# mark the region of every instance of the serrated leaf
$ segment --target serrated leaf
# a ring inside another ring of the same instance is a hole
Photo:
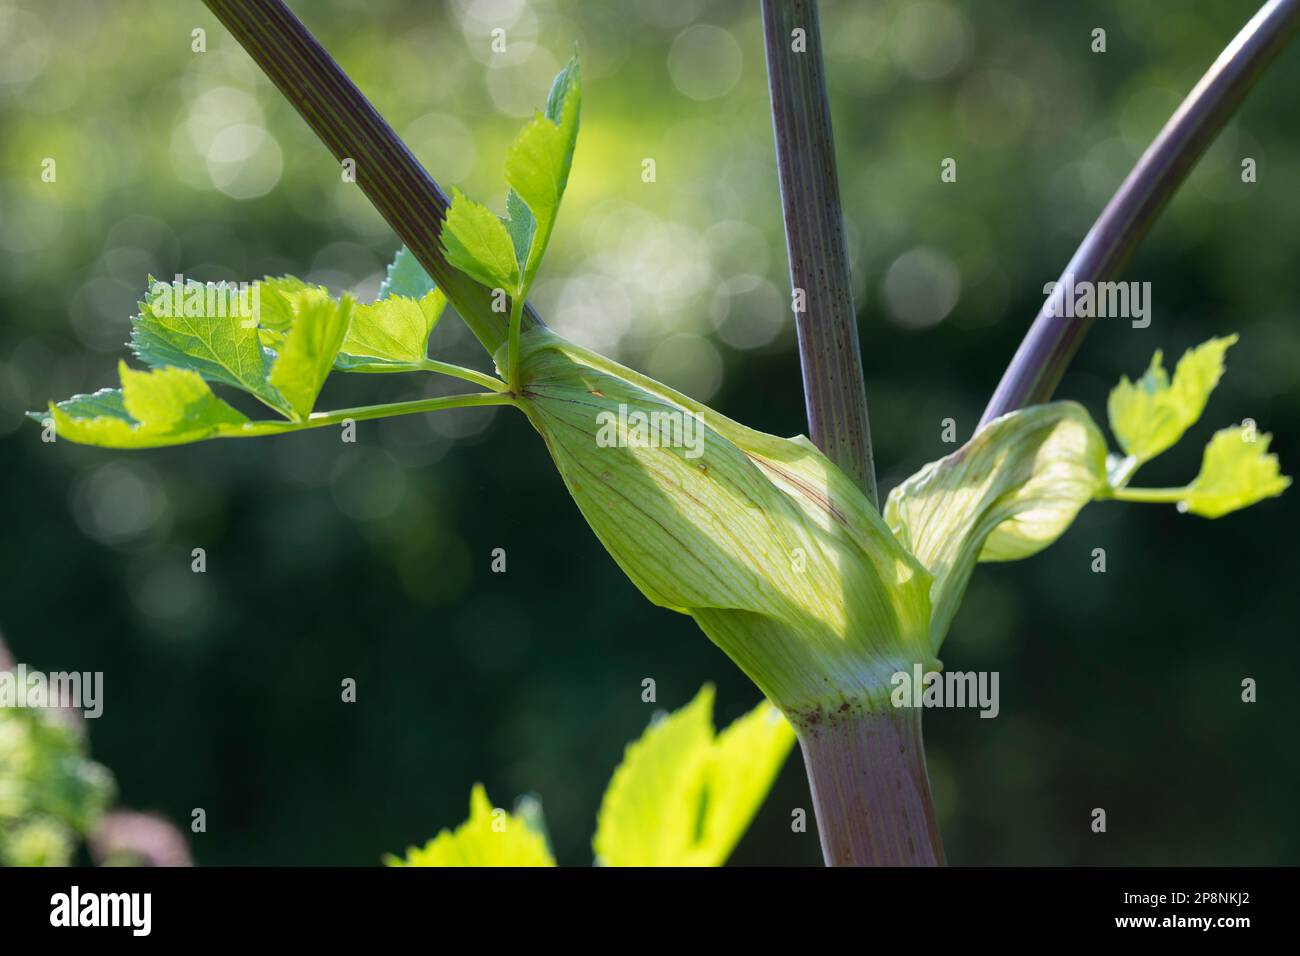
[[[305,303],[332,298],[325,287],[307,283],[296,277],[287,275],[279,277],[268,277],[255,284],[257,295],[257,315],[259,328],[265,331],[287,334],[291,328],[295,318]]]
[[[518,286],[519,270],[511,237],[502,221],[486,207],[471,200],[455,188],[452,203],[444,223],[440,238],[449,263],[488,288],[501,288],[512,294]]]
[[[1223,372],[1225,352],[1239,339],[1235,334],[1210,340],[1184,353],[1177,365],[1171,382],[1162,365],[1162,352],[1156,352],[1146,373],[1135,383],[1124,377],[1109,396],[1108,410],[1111,429],[1123,451],[1141,464],[1155,457],[1176,443],[1191,425],[1199,419]]]
[[[495,813],[482,784],[475,784],[471,793],[469,818],[453,831],[444,830],[422,848],[409,848],[404,859],[390,855],[383,861],[390,866],[452,867],[555,867],[555,862],[547,848],[544,838],[519,817],[502,811]]]
[[[1178,504],[1179,509],[1210,518],[1216,518],[1248,506],[1266,498],[1279,496],[1292,483],[1289,477],[1281,475],[1278,459],[1267,451],[1272,437],[1238,425],[1218,431],[1205,448],[1200,472]]]
[[[335,361],[335,368],[345,370],[365,365],[386,364],[405,366],[421,362],[427,358],[428,338],[445,310],[448,301],[441,291],[434,289],[418,300],[401,296],[392,296],[368,305],[355,306],[350,327]]]
[[[641,738],[629,745],[602,801],[593,846],[599,863],[610,866],[721,866],[733,850],[771,786],[795,739],[789,724],[766,700],[715,738],[712,722],[713,687],[706,684],[689,705],[652,723]]]
[[[138,447],[139,435],[136,430],[139,423],[126,412],[121,389],[103,388],[90,395],[76,395],[62,402],[49,404],[48,410],[28,412],[29,417],[42,423],[47,419],[54,421],[55,435],[78,443],[120,448]]]
[[[249,420],[244,415],[216,397],[200,375],[191,370],[168,367],[145,372],[134,370],[120,362],[119,370],[122,386],[120,390],[102,390],[91,396],[77,396],[65,402],[51,405],[48,414],[55,421],[56,436],[80,443],[116,448],[144,448],[178,444],[240,431]]]
[[[563,189],[562,180],[567,179],[565,164],[566,144],[560,127],[539,112],[523,129],[508,150],[506,161],[506,179],[543,227],[552,223]]]
[[[960,450],[927,465],[891,492],[883,516],[899,540],[933,574],[930,639],[936,653],[958,607],[976,561],[1011,561],[1037,553],[1062,534],[1082,507],[1105,488],[1105,440],[1087,412],[1074,402],[1059,402],[1016,411],[988,423]]]
[[[506,178],[514,193],[529,208],[531,216],[526,220],[510,211],[517,248],[527,239],[527,254],[520,256],[524,285],[530,284],[540,264],[554,226],[559,205],[567,186],[578,132],[581,95],[577,58],[571,60],[556,78],[548,98],[546,114],[537,113],[521,132],[508,150],[506,162]]]
[[[247,392],[278,411],[289,413],[289,405],[268,381],[268,364],[254,316],[229,315],[229,308],[214,307],[228,287],[225,283],[187,284],[180,304],[170,285],[153,283],[134,320],[130,345],[137,357],[153,368],[173,367],[195,371],[208,381],[230,385]],[[195,289],[203,289],[203,302],[198,304]]]
[[[103,388],[91,394],[80,394],[58,403],[57,407],[70,417],[87,419],[99,417],[119,418],[130,424],[134,424],[134,420],[126,411],[120,388]],[[29,418],[42,423],[51,416],[48,409],[41,411],[32,411],[26,413]]]
[[[298,303],[292,325],[279,349],[269,377],[269,382],[287,402],[296,421],[304,421],[310,413],[325,380],[332,368],[351,322],[354,304],[350,296],[345,295],[338,302],[328,298],[307,297]]]
[[[381,301],[393,296],[400,296],[420,300],[436,288],[435,283],[407,247],[402,246],[388,267],[386,278],[380,287],[377,299]]]

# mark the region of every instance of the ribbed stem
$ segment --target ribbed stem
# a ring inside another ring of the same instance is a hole
[[[816,0],[761,0],[775,143],[792,286],[804,306],[795,313],[810,439],[878,505],[862,363],[843,226]],[[944,857],[931,801],[921,738],[919,714],[837,714],[836,719],[799,731],[826,865],[937,865]]]
[[[874,505],[878,502],[863,372],[837,178],[831,120],[821,48],[818,12],[815,0],[761,0],[775,142],[793,294],[803,298],[803,310],[795,312],[810,439],[864,490]],[[804,31],[796,41],[795,29]]]
[[[933,807],[922,739],[920,709],[898,709],[875,713],[861,713],[826,725],[800,730],[799,737],[810,782],[824,858],[831,866],[936,866],[944,864],[943,847]]]
[[[244,426],[242,430],[222,437],[254,437],[338,424],[348,421],[358,421],[459,408],[514,405],[514,396],[497,392],[445,396],[313,413],[303,423],[269,421],[253,422]]]
[[[1003,376],[984,413],[981,424],[1015,409],[1049,400],[1093,322],[1093,317],[1056,317],[1066,315],[1063,304],[1068,276],[1076,283],[1110,281],[1119,274],[1186,176],[1262,74],[1300,28],[1300,0],[1269,0],[1247,24],[1188,95],[1108,203],[1066,267],[1055,292],[1043,306]]]
[[[447,197],[379,113],[282,0],[203,0],[208,7],[286,97],[339,162],[349,158],[355,162],[356,183],[446,295],[490,355],[495,353],[507,337],[506,318],[490,308],[490,292],[448,264],[437,239],[449,204]],[[525,306],[525,325],[541,322],[531,308]]]

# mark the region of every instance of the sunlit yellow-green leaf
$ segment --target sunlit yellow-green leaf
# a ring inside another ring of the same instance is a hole
[[[471,792],[469,819],[454,830],[443,830],[424,847],[408,849],[405,857],[387,856],[384,863],[391,866],[452,867],[547,867],[556,865],[544,838],[519,817],[492,806],[482,785],[476,783]]]
[[[1186,352],[1179,361],[1171,382],[1162,364],[1162,352],[1156,352],[1146,373],[1135,383],[1124,377],[1110,394],[1108,408],[1111,429],[1124,452],[1141,464],[1155,457],[1176,443],[1190,426],[1200,418],[1210,395],[1223,373],[1225,352],[1238,340],[1236,334],[1210,340]]]
[[[418,364],[426,358],[429,336],[445,310],[447,300],[441,291],[433,289],[418,300],[398,295],[381,299],[372,304],[355,306],[351,323],[335,364],[341,370],[367,365],[389,363],[400,365]]]
[[[1278,496],[1292,483],[1289,477],[1281,475],[1277,457],[1267,452],[1272,435],[1256,433],[1253,428],[1237,426],[1218,431],[1205,448],[1200,473],[1179,500],[1179,508],[1204,517],[1215,518],[1251,505],[1265,498]]]
[[[133,323],[130,347],[144,363],[154,368],[172,367],[193,370],[209,381],[234,386],[254,396],[276,410],[290,414],[290,406],[268,380],[269,365],[258,331],[258,318],[252,311],[252,303],[241,298],[235,286],[225,283],[188,283],[181,287],[153,281]]]
[[[641,738],[627,746],[623,762],[614,774],[601,804],[593,847],[599,864],[611,866],[720,866],[726,861],[762,802],[794,742],[794,733],[783,717],[766,701],[715,737],[712,721],[713,686],[705,685],[690,704],[651,723]]]
[[[295,420],[302,421],[311,413],[318,395],[334,363],[351,321],[354,301],[345,294],[339,302],[327,297],[314,298],[300,303],[292,325],[280,346],[268,380],[288,402]]]
[[[538,112],[521,132],[508,150],[506,162],[506,178],[512,189],[508,198],[509,228],[526,287],[536,273],[554,227],[559,205],[567,185],[577,138],[581,103],[581,89],[578,62],[574,57],[554,80],[545,113]]]
[[[449,263],[478,282],[490,288],[501,288],[511,295],[516,290],[519,278],[519,270],[511,237],[502,221],[486,207],[470,199],[454,188],[452,202],[447,214],[440,237]]]
[[[240,431],[248,419],[241,413],[216,397],[200,375],[188,369],[164,368],[147,371],[136,371],[120,362],[119,369],[122,385],[120,390],[102,390],[91,396],[79,396],[50,406],[47,415],[54,420],[56,436],[80,443],[117,448],[145,448],[184,443]]]
[[[307,283],[293,276],[282,276],[273,278],[269,277],[256,283],[258,324],[264,345],[277,345],[290,330],[300,310],[306,303],[330,298],[330,293],[325,287]]]
[[[885,518],[901,543],[913,553],[933,575],[931,641],[936,652],[943,641],[977,560],[994,561],[1021,559],[1043,549],[1063,533],[1080,509],[1105,487],[1105,440],[1086,411],[1075,403],[1059,402],[1010,413],[987,424],[960,450],[926,466],[894,490],[886,503]]]

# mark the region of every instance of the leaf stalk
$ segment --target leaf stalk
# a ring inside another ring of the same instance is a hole
[[[1096,317],[1090,316],[1063,318],[1066,290],[1082,282],[1105,282],[1118,275],[1203,153],[1233,115],[1260,76],[1300,30],[1300,0],[1268,0],[1236,36],[1183,101],[1110,200],[1066,266],[1053,294],[1046,300],[1001,379],[980,421],[981,426],[1010,411],[1049,400]]]

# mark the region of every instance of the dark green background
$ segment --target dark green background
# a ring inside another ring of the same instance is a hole
[[[651,718],[640,681],[655,678],[661,707],[677,707],[712,680],[723,723],[754,704],[757,691],[685,618],[647,605],[597,545],[522,416],[476,410],[361,425],[356,446],[331,431],[132,454],[43,442],[23,410],[111,383],[145,274],[241,279],[288,271],[371,293],[397,241],[298,118],[199,3],[18,2],[0,7],[0,630],[17,658],[43,670],[104,670],[107,704],[90,731],[94,755],[116,773],[124,803],[187,824],[192,807],[206,808],[209,831],[193,840],[200,864],[367,864],[462,820],[476,779],[502,804],[529,790],[541,795],[560,862],[586,865],[599,796],[624,747]],[[1093,504],[1049,552],[1020,564],[980,568],[942,654],[948,668],[1001,672],[1001,717],[952,710],[927,716],[927,748],[949,861],[961,864],[1297,863],[1296,492],[1214,523],[1158,507]],[[788,294],[757,4],[681,2],[426,3],[301,1],[292,5],[439,179],[501,207],[504,147],[576,41],[586,65],[583,125],[573,181],[535,298],[551,323],[709,401],[729,416],[780,435],[805,429]],[[964,441],[1052,279],[1162,121],[1255,8],[1251,2],[921,3],[839,1],[822,12],[876,454],[883,489],[944,452],[940,421],[953,417]],[[1142,471],[1140,484],[1185,482],[1213,430],[1250,416],[1271,433],[1286,473],[1300,464],[1298,49],[1271,70],[1149,237],[1124,277],[1154,283],[1152,326],[1099,321],[1058,392],[1103,415],[1107,388],[1162,348],[1170,359],[1210,335],[1240,331],[1225,380],[1185,443]],[[734,857],[736,863],[818,863],[816,832],[791,833],[791,809],[811,804],[797,753]],[[430,394],[440,382],[359,375],[327,384],[324,408]],[[481,364],[453,316],[434,337],[439,354]],[[931,301],[958,276],[961,295],[938,324],[909,328],[899,315],[945,313]],[[502,21],[520,66],[492,65],[487,29]],[[768,345],[733,348],[751,316],[781,330]],[[674,38],[697,22],[727,29],[735,46],[696,31],[672,57]],[[251,148],[251,182],[213,183],[241,170],[239,147]],[[740,291],[717,333],[720,287]],[[958,159],[958,183],[939,183],[942,158]],[[1240,680],[1258,680],[1259,703],[1240,703]],[[1240,183],[1243,156],[1258,160],[1258,183]],[[358,680],[358,703],[339,702],[342,678]],[[44,156],[58,159],[58,183],[39,181]],[[193,547],[207,549],[208,573],[190,574]],[[1089,52],[1093,27],[1107,29],[1107,53]],[[190,52],[192,28],[206,28],[208,53]],[[489,573],[495,547],[507,549],[508,573]],[[1087,827],[1097,806],[1109,812],[1104,836]],[[1107,549],[1107,573],[1089,572],[1095,547]],[[657,183],[641,182],[642,158],[656,158]]]

